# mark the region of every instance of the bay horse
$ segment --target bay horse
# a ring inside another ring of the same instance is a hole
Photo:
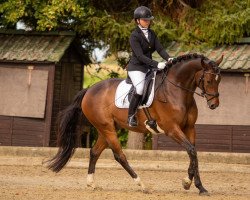
[[[201,195],[208,195],[208,191],[203,186],[199,174],[197,152],[195,146],[195,137],[196,139],[195,125],[198,111],[194,97],[195,93],[205,97],[209,108],[214,109],[219,106],[219,97],[218,88],[221,78],[219,65],[223,59],[223,55],[216,61],[209,60],[207,57],[195,53],[179,56],[175,59],[163,70],[157,72],[155,84],[155,96],[152,105],[148,108],[152,118],[156,120],[158,125],[164,132],[168,136],[181,145],[188,153],[190,160],[188,171],[188,176],[182,182],[184,189],[189,190],[193,180]],[[116,130],[120,127],[131,130],[136,132],[145,133],[149,132],[146,128],[144,124],[146,117],[143,111],[140,108],[137,113],[137,117],[139,123],[137,127],[129,127],[127,124],[128,109],[123,109],[115,107],[115,94],[117,86],[123,79],[114,78],[102,81],[87,89],[84,89],[77,94],[72,104],[61,112],[58,125],[57,144],[59,147],[57,154],[49,161],[48,168],[58,173],[66,164],[74,153],[75,149],[77,135],[76,130],[77,125],[81,116],[86,117],[90,122],[98,131],[98,138],[95,144],[90,150],[90,158],[87,179],[87,186],[94,188],[94,176],[96,163],[103,150],[108,147],[112,150],[115,159],[129,174],[145,193],[147,189],[136,173],[130,166],[123,152],[117,136]],[[202,90],[201,94],[195,91],[198,86]]]

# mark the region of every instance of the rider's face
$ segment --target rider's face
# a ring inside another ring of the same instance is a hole
[[[148,28],[151,22],[149,21],[151,20],[140,19],[138,20],[140,25],[145,28]]]

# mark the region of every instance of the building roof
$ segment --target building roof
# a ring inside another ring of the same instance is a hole
[[[0,30],[0,61],[10,61],[43,62],[58,62],[62,57],[67,49],[75,38],[75,33],[71,32],[28,32],[21,30]]]
[[[172,42],[168,48],[167,47],[167,51],[171,57],[177,57],[177,56],[189,53],[199,53],[204,55],[208,58],[212,60],[217,60],[223,53],[224,57],[224,58],[221,64],[220,63],[220,68],[224,71],[245,72],[250,72],[250,38],[243,38],[236,43],[232,45],[225,45],[209,49],[202,51],[194,51],[196,50],[188,51],[184,51],[182,50],[182,46],[175,42]],[[158,55],[154,58],[159,59]]]

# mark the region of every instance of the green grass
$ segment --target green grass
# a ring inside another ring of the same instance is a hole
[[[101,80],[95,77],[92,77],[88,74],[85,72],[84,73],[84,82],[83,87],[86,88],[87,88],[100,81]]]

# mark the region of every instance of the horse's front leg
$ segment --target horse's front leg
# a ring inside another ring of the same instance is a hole
[[[185,186],[189,186],[187,185],[189,184],[185,185],[185,180],[190,181],[190,186],[192,182],[193,177],[194,178],[195,186],[200,190],[200,194],[203,195],[208,195],[208,192],[202,185],[200,178],[198,164],[197,152],[195,147],[195,143],[196,133],[194,125],[189,125],[191,126],[187,126],[185,130],[185,134],[187,137],[192,146],[193,147],[190,147],[188,151],[187,151],[190,158],[190,164],[188,170],[188,178],[184,179],[183,184],[184,188],[186,189],[190,189],[189,188],[185,188]]]
[[[181,130],[179,127],[177,128],[175,128],[169,136],[172,138],[182,146],[185,148],[190,158],[190,163],[188,171],[188,178],[184,179],[183,184],[183,185],[185,189],[189,189],[191,185],[193,177],[194,179],[195,186],[199,189],[199,194],[202,195],[209,195],[207,190],[204,188],[200,179],[199,171],[198,166],[198,162],[197,153],[194,144],[194,140],[193,143],[193,145],[190,141],[186,136]],[[194,134],[196,133],[194,132],[193,132]],[[192,141],[192,140],[190,137],[191,141]]]
[[[195,171],[193,163],[192,157],[188,154],[190,158],[190,162],[188,170],[188,177],[185,177],[182,182],[183,187],[185,190],[189,190],[192,183],[194,177]],[[195,126],[189,126],[185,128],[184,132],[187,138],[191,144],[195,147],[195,141],[196,133],[194,127]]]
[[[197,152],[194,146],[193,145],[189,147],[187,147],[187,151],[190,158],[190,166],[188,171],[189,175],[190,178],[194,177],[194,181],[195,185],[199,190],[200,191],[200,195],[209,195],[208,191],[204,188],[200,179],[199,171],[198,167],[198,163]]]

